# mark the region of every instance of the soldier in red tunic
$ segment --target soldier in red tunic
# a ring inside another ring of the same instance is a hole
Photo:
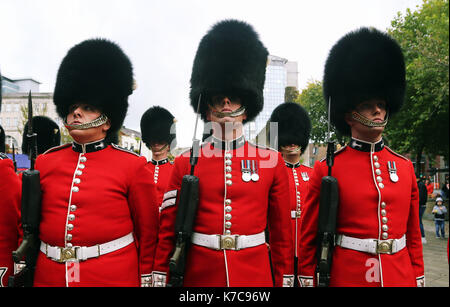
[[[171,156],[169,156],[171,149],[176,148],[176,141],[175,118],[169,111],[164,108],[159,106],[155,106],[147,110],[143,115],[140,122],[142,139],[146,145],[152,152],[152,160],[147,165],[153,174],[153,179],[159,195],[158,201],[159,207],[162,203],[162,199],[166,188],[169,182],[173,167],[173,160]]]
[[[14,274],[14,265],[11,252],[17,249],[20,237],[19,227],[20,223],[20,219],[21,183],[14,170],[13,162],[7,157],[5,153],[0,151],[0,237],[0,287],[7,286],[9,276]],[[1,136],[4,135],[3,129],[0,125],[0,143],[0,147],[4,146],[5,138]],[[1,109],[1,89],[0,91],[0,111]],[[1,73],[0,75],[0,90],[1,88]]]
[[[151,272],[156,245],[158,221],[157,196],[151,173],[145,168],[146,159],[110,143],[121,127],[128,107],[128,97],[133,91],[132,67],[128,58],[116,44],[102,39],[85,40],[72,48],[63,60],[59,69],[54,94],[54,101],[59,115],[65,120],[65,124],[75,142],[50,149],[36,159],[36,169],[40,171],[42,198],[42,210],[40,228],[40,251],[37,262],[34,281],[34,286],[148,286],[151,282]]]
[[[413,166],[409,160],[394,152],[383,143],[382,134],[389,115],[396,113],[402,105],[405,91],[405,66],[402,51],[396,42],[386,34],[372,28],[362,28],[343,36],[331,50],[325,65],[323,89],[325,100],[331,103],[331,122],[341,134],[352,136],[350,143],[335,153],[332,175],[338,182],[339,199],[336,230],[337,236],[332,261],[330,286],[424,286],[424,268],[418,212],[418,191]],[[321,178],[327,176],[328,170],[325,160],[315,163],[309,186],[308,195],[302,214],[299,269],[303,286],[313,285],[316,262],[316,240]]]
[[[270,123],[277,123],[278,139],[278,148],[282,155],[289,174],[289,185],[292,198],[291,209],[291,222],[294,247],[293,251],[294,267],[294,273],[297,277],[299,256],[298,249],[301,238],[300,229],[301,207],[306,198],[309,180],[312,173],[312,168],[300,163],[301,156],[305,151],[308,145],[311,128],[311,124],[308,113],[299,104],[288,102],[280,105],[273,111],[269,120]],[[298,281],[296,277],[294,286],[298,287]]]
[[[199,202],[193,231],[192,244],[188,253],[183,286],[211,287],[238,286],[292,286],[294,277],[292,258],[285,255],[292,255],[292,236],[289,226],[290,210],[288,177],[281,154],[275,150],[259,147],[245,140],[242,132],[243,122],[253,120],[263,107],[263,91],[267,58],[268,53],[251,26],[236,20],[218,22],[203,38],[196,54],[191,80],[191,105],[196,111],[200,95],[199,112],[207,127],[212,127],[213,133],[200,148],[199,157],[194,173],[199,179]],[[153,278],[155,286],[164,286],[168,277],[168,263],[174,247],[174,227],[182,177],[190,173],[189,152],[176,157],[174,170],[161,207],[159,240]],[[265,237],[265,231],[267,224],[270,232],[270,244],[273,269],[273,278],[271,272],[269,255]]]

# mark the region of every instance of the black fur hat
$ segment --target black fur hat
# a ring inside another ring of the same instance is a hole
[[[49,149],[56,146],[59,146],[61,139],[60,130],[58,126],[54,121],[47,117],[43,116],[33,116],[32,122],[33,132],[37,134],[37,148],[38,154],[42,154]],[[28,121],[24,126],[22,137],[22,153],[27,154],[29,150],[28,145],[27,132],[28,134]]]
[[[287,102],[281,104],[274,109],[269,120],[271,122],[278,122],[278,147],[294,144],[301,146],[302,154],[308,145],[311,131],[311,122],[308,114],[305,109],[296,103]]]
[[[172,148],[176,148],[176,135],[171,133],[171,128],[174,123],[175,118],[169,111],[162,107],[158,106],[155,106],[148,109],[143,115],[141,119],[140,125],[141,129],[142,139],[149,149],[151,143],[154,142],[168,143]]]
[[[59,67],[54,93],[54,101],[58,114],[63,118],[67,117],[69,110],[69,106],[75,103],[87,103],[101,110],[111,120],[111,127],[108,131],[108,134],[117,132],[121,128],[128,109],[128,96],[133,92],[133,72],[132,65],[129,59],[118,45],[105,39],[92,39],[81,42],[70,49]]]
[[[327,106],[331,96],[331,122],[343,135],[350,135],[350,128],[344,118],[344,114],[352,109],[359,103],[369,99],[376,98],[385,100],[389,114],[397,113],[403,104],[406,83],[405,78],[405,65],[402,50],[395,40],[385,33],[373,28],[361,28],[344,35],[332,48],[325,63],[323,86],[323,93]]]
[[[202,94],[200,109],[201,118],[206,121],[207,104],[214,94],[236,95],[240,97],[243,104],[246,108],[247,118],[244,122],[253,120],[263,108],[263,93],[268,52],[251,25],[241,21],[233,20],[224,20],[214,25],[202,39],[198,47],[193,66],[191,77],[190,102],[196,113],[199,95]]]
[[[6,139],[5,132],[2,126],[0,124],[0,152],[1,152],[5,153],[6,149],[6,145],[5,143]]]

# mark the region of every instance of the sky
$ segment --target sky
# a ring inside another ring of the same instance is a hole
[[[195,114],[189,103],[190,79],[193,61],[200,40],[215,23],[225,19],[236,19],[244,21],[253,26],[269,53],[298,63],[298,80],[300,92],[311,80],[322,80],[323,67],[330,49],[342,35],[363,26],[374,27],[385,32],[399,11],[405,15],[407,7],[414,11],[422,4],[422,0],[258,0],[122,0],[0,0],[0,72],[10,79],[32,78],[40,82],[40,92],[53,92],[58,68],[67,51],[76,44],[90,38],[106,38],[119,44],[132,62],[137,88],[129,98],[129,108],[124,124],[128,128],[140,131],[140,118],[148,108],[158,105],[167,108],[177,119],[177,140],[180,147],[190,147],[194,132]],[[201,124],[198,131],[203,129]]]

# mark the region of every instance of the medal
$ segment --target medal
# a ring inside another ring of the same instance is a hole
[[[301,172],[301,174],[304,182],[305,181],[309,181],[309,177],[307,172]]]
[[[397,174],[397,170],[395,161],[388,161],[388,166],[389,174],[391,181],[395,183],[398,182],[399,178]]]
[[[253,160],[252,161],[252,171],[251,180],[255,182],[259,180],[258,169],[257,165],[257,161]]]
[[[248,160],[241,160],[241,165],[242,179],[244,182],[248,182],[251,180],[250,165],[250,161]]]

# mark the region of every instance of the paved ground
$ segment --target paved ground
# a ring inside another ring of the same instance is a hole
[[[449,287],[449,267],[447,255],[447,244],[449,233],[449,222],[446,221],[445,231],[446,239],[436,238],[434,221],[430,215],[424,215],[423,222],[427,243],[423,245],[423,250],[425,270],[426,287]]]

